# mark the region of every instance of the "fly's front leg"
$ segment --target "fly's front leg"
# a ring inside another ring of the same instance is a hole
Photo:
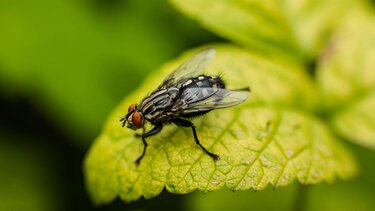
[[[144,156],[146,151],[146,149],[148,145],[145,139],[147,137],[154,135],[158,133],[162,130],[163,125],[161,124],[157,124],[159,125],[155,125],[155,127],[149,131],[145,133],[144,133],[141,135],[142,139],[142,141],[144,145],[143,151],[141,155],[135,162],[136,165],[138,166],[140,162]]]
[[[197,136],[196,130],[194,124],[191,122],[187,120],[181,119],[175,119],[174,118],[173,123],[179,126],[186,127],[191,127],[194,136],[195,142],[203,151],[215,160],[217,160],[221,157],[217,155],[208,151],[205,147],[202,146]]]

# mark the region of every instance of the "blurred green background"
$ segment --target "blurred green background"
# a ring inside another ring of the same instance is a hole
[[[53,1],[41,0],[0,0],[0,7],[0,210],[151,210],[162,209],[185,210],[226,210],[230,208],[241,210],[289,210],[297,207],[293,203],[301,188],[297,185],[275,190],[271,189],[256,193],[251,191],[236,193],[225,190],[209,194],[198,193],[182,196],[165,193],[151,200],[140,200],[131,204],[125,204],[119,200],[107,206],[93,207],[86,192],[82,172],[82,161],[90,144],[99,133],[106,117],[120,100],[138,86],[148,73],[187,49],[207,43],[224,41],[176,11],[164,0],[139,1],[135,0],[57,0]],[[362,167],[361,177],[346,183],[330,185],[324,184],[308,188],[306,199],[307,210],[375,210],[375,170],[371,165],[375,160],[375,154],[369,150],[352,145]]]

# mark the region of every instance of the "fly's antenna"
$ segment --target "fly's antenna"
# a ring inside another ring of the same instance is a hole
[[[126,123],[127,120],[126,115],[124,118],[123,116],[120,120],[120,122],[123,122],[122,127],[124,127]]]

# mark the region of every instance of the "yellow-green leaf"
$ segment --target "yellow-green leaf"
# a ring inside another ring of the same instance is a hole
[[[349,15],[346,21],[340,29],[333,36],[330,44],[322,55],[320,61],[318,68],[318,83],[322,94],[321,99],[321,110],[333,111],[330,114],[334,126],[341,135],[350,140],[368,147],[375,148],[375,121],[374,108],[375,73],[374,69],[375,65],[375,16],[360,10]]]
[[[375,114],[374,110],[375,106],[375,89],[368,94],[362,97],[351,104],[344,108],[334,116],[332,122],[335,128],[343,135],[349,140],[351,140],[357,143],[370,148],[375,149]]]
[[[273,54],[286,55],[295,60],[312,59],[325,43],[327,35],[345,12],[349,5],[352,6],[353,1],[349,0],[307,0],[303,1],[299,0],[269,0],[267,1],[255,0],[171,0],[172,4],[174,5],[185,14],[195,19],[210,30],[237,43],[268,53],[273,57]]]
[[[340,106],[359,95],[361,95],[370,89],[375,87],[375,73],[374,69],[375,65],[375,16],[364,12],[360,10],[355,12],[348,16],[345,23],[338,29],[332,37],[330,43],[321,56],[319,60],[317,74],[318,83],[322,93],[321,105],[325,109],[336,109],[335,107]]]
[[[215,45],[217,56],[206,71],[210,73],[223,73],[229,88],[241,87],[247,85],[252,87],[251,98],[240,106],[214,111],[201,118],[194,120],[201,143],[211,151],[221,156],[221,160],[215,161],[196,146],[190,129],[169,125],[165,126],[162,132],[148,139],[149,146],[146,155],[138,167],[133,163],[143,150],[143,143],[134,136],[134,131],[121,127],[119,120],[127,111],[129,104],[137,102],[160,83],[165,75],[169,73],[187,58],[185,56],[163,67],[147,80],[135,93],[124,100],[109,118],[103,131],[90,150],[85,161],[85,175],[88,189],[95,203],[108,203],[118,196],[127,202],[136,200],[141,197],[150,198],[159,194],[164,188],[173,193],[188,193],[197,189],[204,191],[212,191],[227,187],[233,190],[263,189],[269,184],[276,187],[288,185],[295,180],[305,184],[313,184],[323,181],[332,182],[336,176],[345,179],[356,173],[356,165],[350,154],[327,130],[323,123],[311,116],[298,110],[309,108],[312,104],[313,95],[311,84],[303,70],[275,63],[236,47],[228,45]]]

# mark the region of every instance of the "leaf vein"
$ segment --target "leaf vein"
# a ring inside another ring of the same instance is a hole
[[[249,164],[246,171],[241,178],[234,188],[235,190],[239,185],[242,181],[243,181],[245,177],[249,172],[251,167],[255,162],[255,161],[259,159],[260,156],[264,151],[268,145],[269,145],[277,131],[280,125],[281,119],[281,114],[278,112],[276,112],[275,125],[272,130],[271,130],[267,139],[266,138],[266,143],[264,144],[260,150],[260,151],[256,156],[253,161]]]

